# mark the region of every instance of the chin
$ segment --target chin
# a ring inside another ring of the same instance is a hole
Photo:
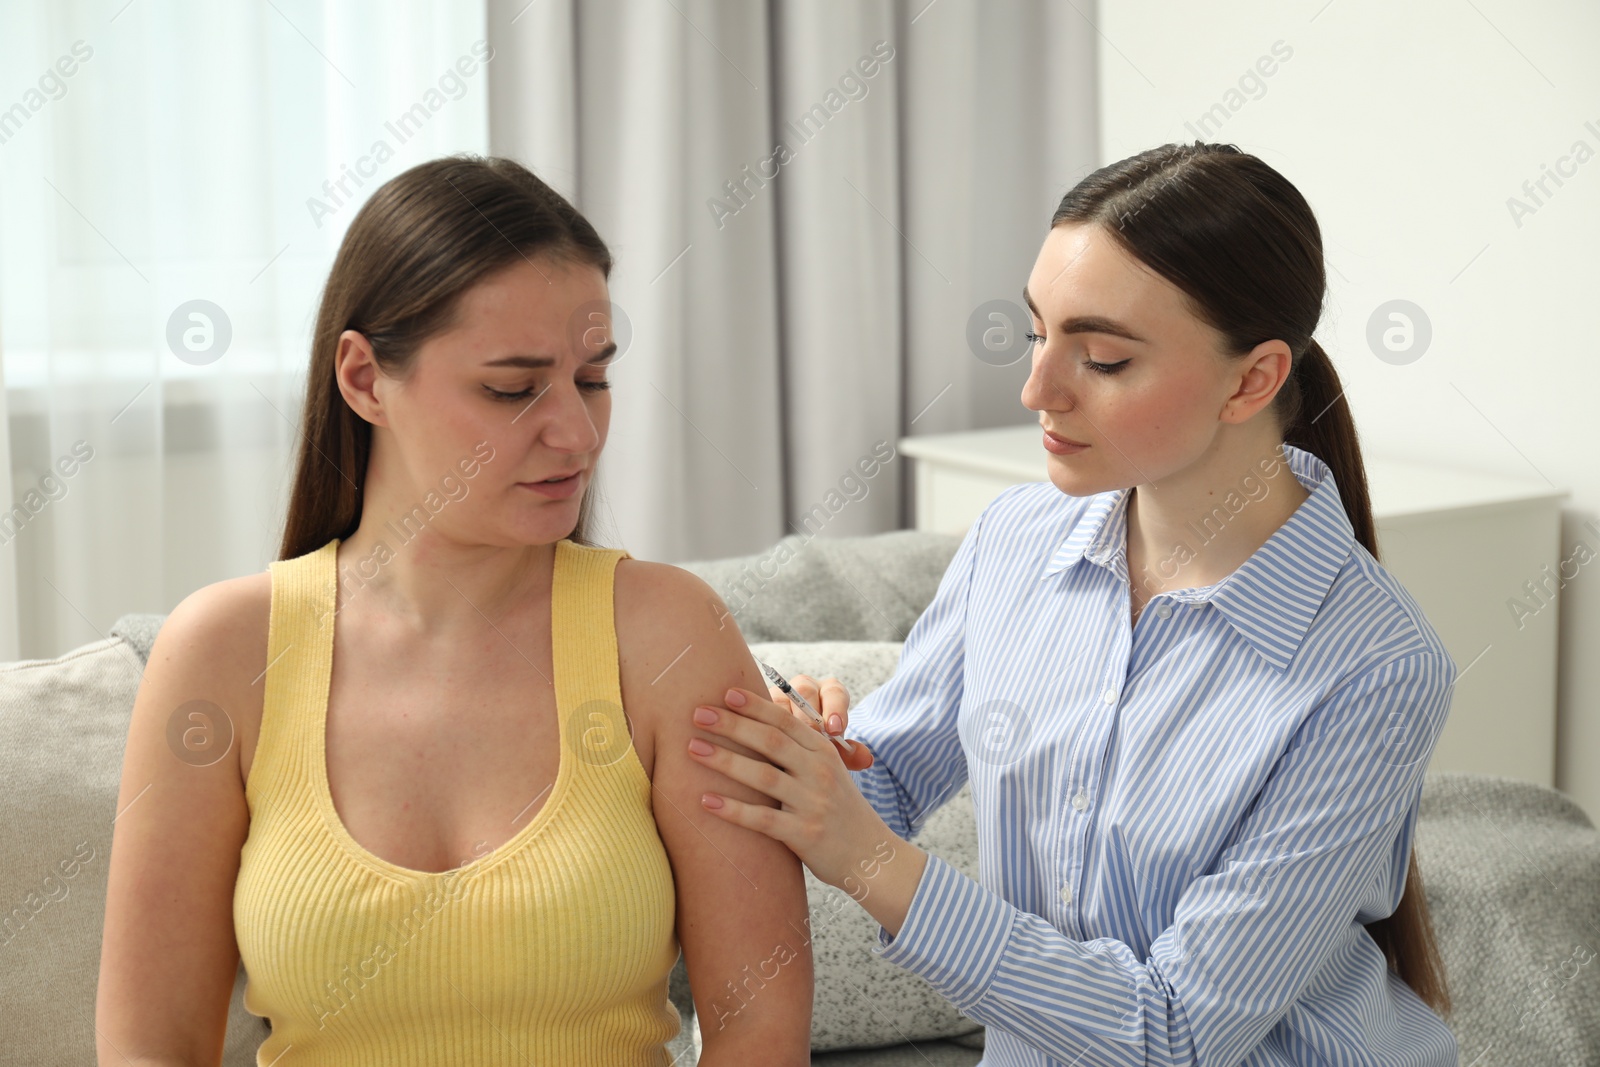
[[[1077,497],[1091,496],[1118,487],[1114,485],[1104,484],[1102,479],[1087,477],[1081,472],[1072,469],[1052,455],[1047,464],[1048,480],[1058,489],[1065,494]]]
[[[567,537],[576,529],[579,511],[576,505],[569,507],[553,507],[545,504],[535,515],[522,514],[502,517],[500,522],[493,524],[493,528],[500,531],[510,544],[549,544]]]

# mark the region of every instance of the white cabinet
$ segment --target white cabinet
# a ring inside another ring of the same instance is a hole
[[[1366,465],[1382,564],[1405,585],[1445,643],[1460,672],[1450,714],[1428,769],[1500,774],[1553,787],[1555,770],[1557,634],[1561,504],[1568,494],[1540,482],[1478,475],[1460,470],[1368,456]],[[1039,427],[1027,426],[902,438],[897,449],[915,461],[916,528],[962,534],[988,501],[1010,484],[1049,480]]]

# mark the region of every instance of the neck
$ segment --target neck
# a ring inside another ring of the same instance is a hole
[[[1239,442],[1220,435],[1215,446],[1186,468],[1153,483],[1135,485],[1127,505],[1127,529],[1130,578],[1136,604],[1163,590],[1209,586],[1231,574],[1285,523],[1309,494],[1279,452],[1279,440],[1255,438]]]
[[[556,544],[494,545],[462,541],[441,525],[443,514],[418,527],[416,513],[390,514],[386,509],[366,507],[374,501],[368,495],[358,529],[338,546],[338,611],[353,610],[360,616],[380,615],[398,623],[417,636],[436,637],[465,632],[481,633],[485,622],[494,625],[519,605],[526,605],[549,590]]]

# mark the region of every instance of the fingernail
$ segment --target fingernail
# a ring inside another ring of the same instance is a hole
[[[693,738],[688,742],[688,747],[690,751],[698,755],[705,756],[714,753],[714,746],[700,738]]]
[[[723,802],[721,798],[713,794],[702,794],[702,802],[706,808],[717,809],[723,807]]]
[[[842,718],[836,713],[830,715],[829,720],[829,730],[833,733],[839,733],[842,729]]]
[[[728,706],[735,708],[743,707],[746,703],[746,699],[743,693],[738,690],[730,689],[725,695],[725,700]]]
[[[718,721],[719,715],[715,710],[708,707],[701,706],[696,708],[693,714],[694,721],[699,724],[704,725],[711,725]]]

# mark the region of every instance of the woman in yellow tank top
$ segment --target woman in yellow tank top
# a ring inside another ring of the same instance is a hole
[[[590,486],[609,426],[609,250],[579,212],[525,169],[507,160],[455,156],[414,167],[377,190],[350,223],[324,291],[315,330],[299,457],[279,559],[262,575],[207,586],[176,607],[159,634],[133,713],[112,851],[97,1019],[101,1063],[218,1064],[232,979],[241,957],[248,977],[244,1004],[272,1026],[259,1065],[664,1065],[679,1024],[666,984],[681,947],[701,1018],[704,1065],[809,1063],[812,976],[803,870],[787,847],[702,808],[704,791],[776,805],[691,759],[692,711],[737,686],[763,693],[766,685],[719,597],[694,575],[589,543]],[[216,703],[239,741],[216,763],[175,760],[165,740],[170,710],[196,698]]]

